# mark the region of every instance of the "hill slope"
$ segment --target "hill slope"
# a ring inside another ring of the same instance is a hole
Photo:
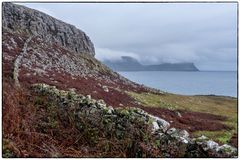
[[[211,102],[209,97],[184,97],[185,101],[178,106],[181,96],[169,94],[134,83],[114,72],[94,58],[94,47],[86,34],[72,26],[38,11],[10,3],[3,3],[3,39],[2,43],[3,51],[3,157],[234,157],[238,151],[232,146],[219,144],[205,137],[192,138],[197,131],[207,131],[229,133],[227,140],[236,132],[235,121],[231,121],[228,116],[218,113],[208,113],[207,106],[215,103],[221,110],[225,108],[225,102],[230,106],[229,110],[232,116],[236,119],[236,99],[220,97]],[[206,120],[213,125],[207,126]],[[201,103],[197,101],[206,101],[206,103]],[[194,107],[190,107],[194,102]]]

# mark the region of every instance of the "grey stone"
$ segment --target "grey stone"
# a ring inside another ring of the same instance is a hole
[[[179,112],[177,112],[178,117],[182,117],[181,113]]]
[[[233,155],[237,154],[237,149],[234,147],[227,144],[225,144],[223,145],[217,148],[219,149],[216,151],[222,152],[228,154],[232,154]]]
[[[189,138],[189,134],[186,130],[182,130],[179,132],[179,136],[185,138],[183,139],[188,139]]]
[[[165,120],[155,116],[149,114],[147,115],[153,119],[153,121],[156,121],[159,127],[159,129],[163,129],[161,130],[165,132],[170,126],[170,124],[166,121]]]
[[[203,135],[199,137],[195,139],[194,140],[198,143],[200,143],[208,140],[209,138]]]
[[[102,86],[102,87],[105,92],[109,92],[109,90],[107,86]]]
[[[112,114],[114,110],[112,106],[109,106],[108,109],[108,114]]]
[[[24,31],[32,35],[38,35],[47,40],[51,43],[56,43],[63,46],[68,49],[78,54],[86,54],[95,55],[95,51],[94,46],[89,37],[82,31],[78,29],[74,26],[61,21],[54,18],[46,14],[36,10],[32,9],[19,5],[14,4],[7,2],[3,2],[3,21],[2,25],[3,27],[13,31],[17,31],[19,30]]]
[[[158,117],[157,123],[158,121],[158,124],[160,127],[164,132],[170,127],[170,123],[169,123],[163,119],[159,118]]]
[[[152,123],[153,127],[153,131],[156,131],[160,129],[160,128],[157,122],[155,121]]]
[[[177,132],[176,128],[171,128],[167,130],[167,134],[171,135]]]
[[[91,95],[87,95],[86,98],[90,100],[91,99]]]
[[[209,150],[218,150],[218,146],[219,147],[218,143],[215,142],[211,140],[209,140],[205,142],[206,145],[207,146],[202,148],[206,151]]]
[[[179,137],[179,140],[183,143],[188,144],[189,143],[188,139],[182,138],[184,137]]]

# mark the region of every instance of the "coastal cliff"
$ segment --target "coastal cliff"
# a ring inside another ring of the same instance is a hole
[[[237,114],[236,99],[228,97],[196,96],[185,96],[172,94],[135,83],[121,76],[94,58],[94,47],[88,36],[80,30],[69,24],[63,22],[41,12],[19,5],[3,2],[3,35],[2,39],[3,57],[2,63],[3,69],[3,111],[2,115],[3,123],[3,157],[233,157],[237,156]]]
[[[21,32],[26,32],[30,34],[37,35],[45,39],[49,42],[58,44],[79,54],[86,53],[94,56],[95,54],[94,45],[86,34],[82,31],[78,29],[74,26],[61,21],[54,18],[46,14],[20,5],[16,5],[11,3],[4,3],[3,8],[3,15],[2,24],[3,28],[8,28],[9,30]]]

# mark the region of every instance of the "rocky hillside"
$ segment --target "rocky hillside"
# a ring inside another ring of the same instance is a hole
[[[14,5],[11,3],[4,3],[3,8],[3,17],[2,21],[3,23],[3,27],[12,30],[10,31],[26,32],[30,34],[39,36],[45,39],[46,42],[55,43],[64,47],[70,50],[80,54],[86,53],[92,55],[96,54],[95,53],[93,44],[85,33],[78,29],[73,25],[67,24],[48,15],[44,13],[22,6],[18,5]]]
[[[3,57],[3,157],[233,157],[237,155],[236,143],[236,138],[231,138],[236,131],[235,121],[221,114],[212,114],[205,111],[178,108],[171,102],[161,102],[155,106],[155,99],[150,101],[146,98],[169,98],[170,94],[146,87],[130,81],[114,72],[94,58],[94,46],[85,33],[73,26],[38,11],[10,3],[3,3],[3,35],[2,39]],[[229,133],[228,140],[215,142],[209,137],[200,135],[194,136],[195,132],[204,130]],[[220,108],[229,105],[231,117],[235,118],[236,114],[234,107],[236,100],[223,97],[217,100]],[[186,97],[185,101],[194,100],[194,97]],[[200,104],[199,109],[206,105]]]

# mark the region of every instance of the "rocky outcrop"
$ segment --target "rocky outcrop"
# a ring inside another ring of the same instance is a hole
[[[3,2],[3,27],[13,31],[26,32],[30,34],[39,35],[43,38],[47,40],[51,43],[56,43],[63,46],[68,49],[77,53],[80,54],[86,53],[95,56],[94,46],[89,37],[85,33],[78,29],[74,26],[61,21],[54,18],[46,14],[33,9],[18,5],[6,2]]]

